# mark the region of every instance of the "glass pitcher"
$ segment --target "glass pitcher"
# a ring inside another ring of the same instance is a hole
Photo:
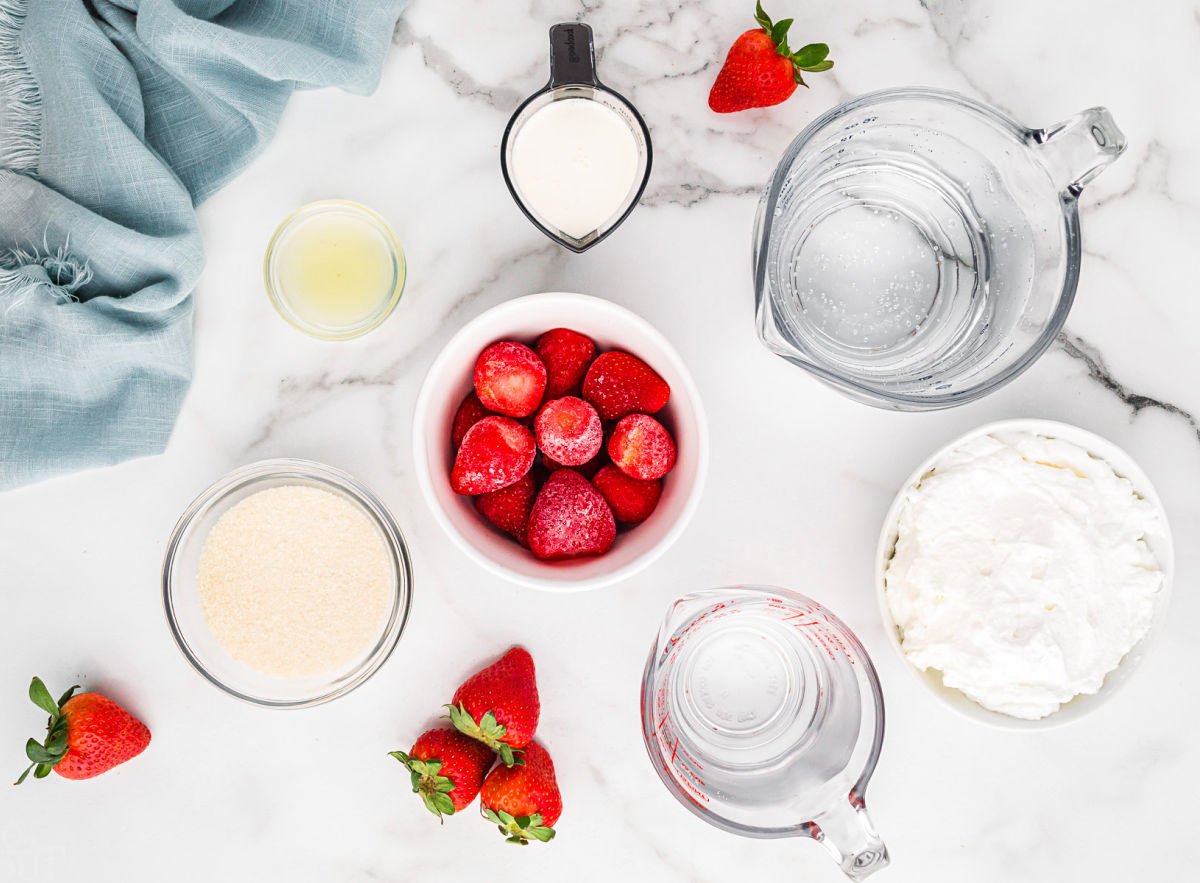
[[[866,814],[864,797],[882,745],[884,718],[882,695],[874,667],[856,636],[828,610],[801,595],[775,587],[745,586],[698,592],[678,599],[668,612],[646,666],[642,689],[643,735],[652,764],[671,793],[697,816],[724,830],[749,837],[808,837],[825,845],[849,878],[859,880],[889,863],[887,850]]]
[[[1028,130],[995,109],[956,93],[927,89],[898,89],[871,93],[838,106],[808,126],[791,144],[762,197],[755,232],[754,265],[758,335],[768,348],[853,397],[873,405],[901,410],[940,409],[978,399],[1016,377],[1045,351],[1065,323],[1078,282],[1081,249],[1077,205],[1082,188],[1122,153],[1126,140],[1104,108],[1093,108],[1048,129]]]

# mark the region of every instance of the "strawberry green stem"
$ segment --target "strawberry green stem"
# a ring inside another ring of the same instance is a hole
[[[807,86],[802,77],[801,72],[820,72],[830,70],[834,64],[828,57],[830,50],[828,45],[823,43],[810,43],[793,52],[788,45],[787,34],[794,20],[790,18],[773,23],[770,17],[764,12],[761,1],[756,6],[755,20],[771,38],[778,53],[792,62],[795,80],[798,85]]]
[[[45,778],[54,766],[61,762],[68,752],[68,721],[61,709],[72,697],[79,686],[73,686],[55,702],[41,679],[35,676],[32,680],[28,692],[30,700],[49,715],[46,738],[41,744],[31,737],[26,744],[26,755],[31,763],[13,784],[18,785],[23,783],[32,770],[36,779]]]

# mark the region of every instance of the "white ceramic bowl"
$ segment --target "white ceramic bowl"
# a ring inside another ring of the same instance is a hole
[[[1128,682],[1147,651],[1148,644],[1165,619],[1174,572],[1173,542],[1162,502],[1145,474],[1128,454],[1106,439],[1072,425],[1040,419],[1018,419],[987,424],[969,432],[941,448],[921,463],[900,489],[885,518],[877,550],[875,576],[878,604],[890,643],[905,667],[932,693],[952,709],[975,721],[1011,730],[1042,730],[1073,722],[1095,710]],[[1165,574],[1164,585],[1158,597],[1150,630],[1105,679],[1101,689],[1095,694],[1078,696],[1061,706],[1057,712],[1036,721],[1021,719],[986,709],[955,689],[944,686],[939,671],[920,671],[903,655],[899,632],[887,602],[884,579],[887,566],[893,554],[898,535],[898,521],[906,493],[920,482],[934,466],[953,450],[974,439],[998,431],[1023,431],[1061,439],[1076,445],[1110,464],[1117,474],[1129,480],[1137,492],[1159,509],[1162,534],[1146,537]]]
[[[646,321],[625,308],[599,298],[573,293],[541,293],[514,299],[485,312],[461,329],[445,346],[429,370],[417,400],[414,418],[414,453],[417,479],[437,521],[464,551],[488,571],[513,581],[544,590],[573,591],[592,589],[624,579],[657,559],[682,533],[697,506],[705,480],[708,458],[707,426],[696,387],[681,358],[665,338]],[[621,349],[640,357],[671,385],[670,402],[658,416],[675,437],[679,453],[674,469],[665,477],[659,506],[646,522],[619,533],[611,550],[604,556],[546,562],[493,529],[476,513],[472,499],[454,493],[448,481],[453,459],[449,438],[452,419],[464,396],[471,390],[476,357],[489,343],[514,339],[531,345],[543,332],[558,327],[570,328],[592,337],[600,350]]]

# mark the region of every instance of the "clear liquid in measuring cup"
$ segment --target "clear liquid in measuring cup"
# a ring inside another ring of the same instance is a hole
[[[765,606],[760,610],[722,609],[698,618],[690,632],[675,647],[676,654],[656,704],[660,744],[671,749],[675,771],[687,788],[719,792],[721,799],[750,814],[772,807],[785,812],[797,799],[834,781],[846,767],[859,734],[861,700],[853,674],[847,677],[839,669],[851,664],[843,643],[817,618],[805,611]]]
[[[793,593],[751,587],[696,594],[680,600],[672,611],[647,670],[644,697],[647,744],[662,776],[691,801],[713,815],[707,819],[742,832],[782,832],[808,824],[863,785],[863,768],[872,768],[882,732],[882,707],[873,670],[855,636],[821,606]]]

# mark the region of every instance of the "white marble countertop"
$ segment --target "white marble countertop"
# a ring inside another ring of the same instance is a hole
[[[1190,623],[1200,617],[1200,388],[1194,339],[1200,313],[1192,260],[1200,237],[1200,119],[1184,101],[1200,75],[1200,8],[1190,0],[1141,5],[1118,1],[772,0],[767,10],[833,46],[838,67],[781,108],[721,118],[706,110],[706,92],[731,39],[750,24],[750,0],[413,1],[399,28],[380,90],[369,99],[322,92],[297,96],[267,154],[201,210],[210,260],[197,294],[196,379],[167,455],[0,495],[0,696],[0,737],[18,774],[21,744],[42,722],[22,694],[35,672],[58,690],[79,679],[126,702],[154,731],[153,747],[133,763],[87,784],[50,780],[0,790],[0,880],[73,880],[85,864],[89,880],[641,880],[842,879],[834,864],[810,841],[746,841],[710,828],[683,810],[657,781],[640,742],[637,689],[647,649],[668,602],[686,590],[750,581],[795,587],[826,603],[858,632],[878,664],[887,699],[888,737],[867,800],[893,857],[880,881],[1125,881],[1177,878],[1200,818],[1186,782],[1200,783],[1200,655]],[[1026,375],[983,402],[935,414],[890,414],[849,401],[764,350],[753,336],[749,232],[759,189],[789,140],[816,114],[854,93],[908,83],[947,87],[993,102],[1025,123],[1050,124],[1092,104],[1106,104],[1130,139],[1128,153],[1086,191],[1081,214],[1086,253],[1077,302],[1060,342]],[[899,483],[928,451],[975,425],[1016,415],[1065,419],[1110,438],[1140,461],[1164,498],[1179,547],[1172,612],[1133,683],[1089,719],[1035,735],[992,730],[955,716],[918,687],[886,644],[872,589],[872,555],[881,519]],[[706,495],[694,523],[668,555],[626,583],[596,593],[556,597],[496,581],[457,552],[418,496],[409,445],[412,406],[426,367],[445,340],[468,319],[500,301],[539,290],[582,290],[628,305],[660,328],[689,362],[710,414],[713,458]],[[159,601],[159,562],[171,525],[193,495],[232,467],[282,454],[312,458],[350,470],[392,507],[412,547],[417,582],[412,618],[394,656],[370,682],[343,700],[300,713],[265,712],[227,699],[193,673],[171,643]],[[544,80],[547,25],[581,16],[595,27],[603,77],[639,105],[654,132],[657,165],[643,204],[611,239],[580,257],[551,246],[515,209],[500,178],[496,149],[507,115]],[[566,807],[555,844],[518,851],[469,815],[438,829],[385,752],[407,747],[466,672],[515,641],[529,646],[539,664],[544,713],[540,733],[555,755]],[[260,286],[261,253],[276,222],[303,202],[332,195],[366,201],[391,220],[409,255],[409,287],[394,317],[362,341],[334,346],[307,339],[276,318]]]

